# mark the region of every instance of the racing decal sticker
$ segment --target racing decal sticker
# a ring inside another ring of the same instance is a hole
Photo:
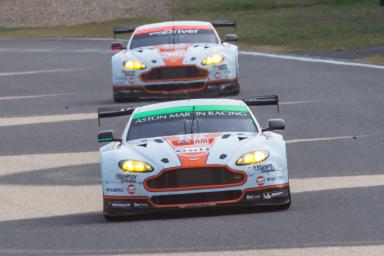
[[[279,191],[267,192],[263,193],[263,199],[267,200],[280,197],[284,197],[288,196],[288,191],[286,190],[283,190]]]
[[[248,193],[247,195],[246,193],[245,199],[248,201],[254,201],[259,200],[261,199],[261,195],[259,194],[254,194]]]
[[[121,188],[111,188],[107,187],[105,190],[107,191],[105,192],[123,192],[124,190],[124,189],[120,187]]]
[[[278,176],[272,176],[267,178],[266,180],[269,182],[276,182],[281,183],[279,182],[284,182],[286,181],[286,177],[285,175],[282,175]]]
[[[265,180],[264,176],[258,176],[256,179],[256,184],[259,186],[264,186],[265,182]]]
[[[220,136],[219,132],[214,134],[195,134],[172,136],[167,136],[163,138],[170,144],[177,154],[180,160],[183,167],[191,167],[204,166],[208,157],[210,149]]]
[[[228,116],[235,117],[237,116],[242,117],[246,117],[248,113],[248,109],[244,106],[230,105],[200,105],[195,107],[194,112],[193,110],[194,106],[188,106],[168,108],[157,110],[149,111],[138,113],[133,116],[133,119],[137,120],[138,119],[140,123],[145,122],[154,121],[162,119],[170,119],[179,118],[192,117],[192,111],[198,116]],[[152,119],[145,119],[149,117],[152,117]]]
[[[118,173],[117,175],[116,173],[116,178],[120,180],[122,182],[127,182],[136,183],[136,181],[137,175],[131,174],[122,174]]]
[[[276,171],[275,170],[275,168],[273,164],[256,164],[258,165],[254,165],[253,168],[257,171],[263,173],[267,173]]]
[[[115,208],[131,208],[131,203],[129,202],[110,202],[110,206],[114,207]]]
[[[144,29],[137,30],[135,33],[135,37],[137,35],[147,34],[150,36],[155,36],[171,34],[196,34],[201,30],[207,30],[211,31],[212,30],[211,26],[207,25],[178,25],[174,26],[161,26]]]
[[[131,195],[135,194],[136,192],[136,185],[132,183],[130,183],[127,188],[128,193]]]
[[[133,208],[148,208],[149,206],[150,205],[146,202],[133,202]]]

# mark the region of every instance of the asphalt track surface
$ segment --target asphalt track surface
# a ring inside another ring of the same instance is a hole
[[[101,129],[114,129],[119,132],[125,122],[124,118],[103,121],[100,129],[97,124],[96,109],[102,106],[113,106],[111,85],[109,41],[87,40],[0,40],[0,233],[0,255],[105,255],[146,253],[150,254],[205,255],[383,255],[384,247],[384,111],[384,69],[359,66],[348,66],[241,54],[240,59],[241,81],[241,93],[238,97],[255,95],[278,94],[282,103],[280,114],[273,107],[260,107],[253,109],[261,124],[266,124],[268,118],[277,117],[286,119],[287,129],[282,133],[287,141],[288,159],[292,191],[292,206],[288,211],[272,211],[237,209],[217,211],[211,209],[167,214],[154,214],[119,222],[106,222],[102,215],[102,200],[99,175],[96,133]],[[133,104],[137,105],[153,103],[146,101]]]

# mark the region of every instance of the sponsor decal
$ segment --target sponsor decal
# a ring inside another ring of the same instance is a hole
[[[279,175],[281,176],[276,176],[268,177],[266,180],[269,182],[279,182],[287,180],[285,179],[287,178],[283,175]]]
[[[126,75],[124,76],[135,76],[136,71],[132,71],[125,70],[121,71]]]
[[[149,207],[148,203],[142,202],[134,202],[133,204],[133,208],[147,208]]]
[[[199,33],[199,29],[178,29],[172,30],[174,29],[168,29],[170,30],[157,31],[149,33],[150,36],[164,35],[177,34],[195,34]]]
[[[179,153],[192,153],[205,152],[205,153],[210,151],[210,148],[208,147],[195,147],[193,148],[187,148],[177,149],[176,152]]]
[[[191,112],[180,112],[178,113],[169,114],[150,116],[136,119],[134,123],[135,125],[145,123],[163,120],[179,119],[184,118],[189,119],[187,118],[192,118],[193,113]],[[246,112],[232,111],[194,111],[195,117],[202,117],[200,116],[207,117],[228,116],[235,117],[233,116],[242,117],[247,117],[248,113]]]
[[[131,195],[135,194],[136,192],[136,185],[131,183],[130,183],[127,188],[128,193]]]
[[[247,200],[252,201],[259,200],[261,199],[261,195],[259,194],[247,194],[245,198]]]
[[[282,190],[280,191],[276,191],[263,193],[263,199],[269,200],[270,199],[275,198],[288,196],[288,192],[286,190]]]
[[[259,172],[264,173],[274,172],[275,170],[274,165],[272,164],[259,164],[254,166],[254,169]]]
[[[227,64],[222,64],[217,66],[218,70],[222,70],[220,71],[224,70],[227,70]]]
[[[122,192],[125,190],[122,188],[106,188],[106,191],[109,192]]]
[[[114,203],[115,202],[111,203],[112,208],[113,207],[120,208],[131,208],[131,204],[130,202]]]
[[[259,186],[264,186],[265,180],[264,176],[258,176],[256,179],[256,184]]]
[[[136,181],[137,175],[130,174],[126,174],[128,175],[118,173],[117,175],[116,173],[116,178],[120,180],[122,182],[127,182],[136,183]]]

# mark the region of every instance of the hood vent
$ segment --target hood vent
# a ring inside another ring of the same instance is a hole
[[[230,137],[232,135],[230,134],[224,134],[222,137],[222,139],[226,139]]]
[[[147,143],[143,143],[145,144],[138,144],[138,146],[145,147],[147,147]]]
[[[155,139],[154,141],[158,143],[163,143],[163,140],[161,139]]]
[[[238,137],[239,141],[241,141],[248,138],[249,137]]]

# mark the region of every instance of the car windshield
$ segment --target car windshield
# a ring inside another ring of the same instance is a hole
[[[160,45],[171,44],[179,44],[184,43],[188,44],[203,43],[211,43],[218,44],[218,39],[212,28],[199,29],[199,27],[195,28],[189,28],[185,29],[176,27],[170,27],[169,29],[155,30],[156,31],[149,30],[145,30],[136,32],[133,37],[130,45],[130,49],[141,47]]]
[[[127,136],[127,141],[143,138],[157,137],[195,133],[235,132],[258,132],[257,127],[250,114],[247,108],[243,106],[227,105],[208,105],[206,106],[201,105],[197,106],[193,106],[177,107],[138,113],[134,115]]]

